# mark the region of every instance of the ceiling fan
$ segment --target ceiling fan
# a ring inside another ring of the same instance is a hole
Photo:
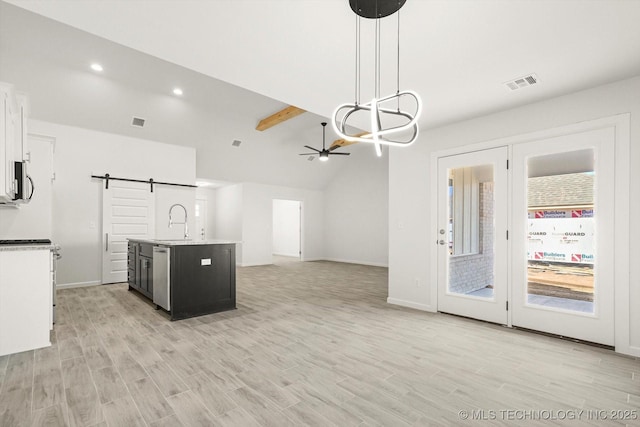
[[[329,149],[325,149],[325,130],[327,123],[323,121],[321,124],[323,128],[323,144],[322,151],[307,145],[303,146],[314,151],[313,153],[302,153],[299,155],[319,155],[319,161],[327,161],[330,155],[350,155],[350,153],[338,152],[333,152]]]

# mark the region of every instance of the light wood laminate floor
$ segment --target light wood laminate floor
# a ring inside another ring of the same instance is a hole
[[[237,269],[237,310],[172,323],[124,283],[58,291],[58,317],[52,347],[0,357],[0,426],[278,426],[310,426],[503,425],[640,425],[639,420],[601,420],[604,410],[638,411],[640,404],[640,361],[608,350],[441,314],[430,314],[387,304],[387,269],[327,262],[286,262],[278,265]],[[486,421],[465,420],[462,411]],[[531,420],[563,416],[581,419]]]

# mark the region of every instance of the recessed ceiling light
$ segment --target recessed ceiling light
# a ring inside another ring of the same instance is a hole
[[[183,93],[182,89],[176,87],[176,88],[173,89],[173,94],[179,96],[183,95]]]
[[[91,69],[97,72],[101,72],[103,71],[103,67],[98,63],[92,63],[90,67]]]

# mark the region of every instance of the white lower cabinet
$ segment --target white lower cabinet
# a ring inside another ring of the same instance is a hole
[[[50,346],[50,335],[52,304],[51,252],[48,247],[40,249],[12,249],[4,248],[0,249],[0,356],[8,354]]]

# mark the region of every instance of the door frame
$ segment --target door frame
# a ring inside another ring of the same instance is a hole
[[[514,325],[533,330],[538,325],[544,324],[544,331],[608,345],[614,344],[614,316],[615,312],[613,278],[613,270],[615,251],[612,245],[615,241],[614,224],[612,225],[614,193],[611,191],[615,184],[612,171],[614,154],[609,148],[616,145],[612,127],[567,135],[515,146],[512,154],[514,159],[513,176],[514,191],[512,197],[512,202],[517,211],[512,211],[513,237],[511,259],[513,275],[512,321]],[[527,161],[531,157],[575,152],[582,150],[592,150],[594,157],[594,217],[596,236],[594,279],[594,311],[589,314],[561,308],[543,306],[528,302],[528,262],[520,262],[526,259],[528,226],[526,193],[528,186]]]
[[[447,265],[446,269],[438,268],[438,310],[442,309],[443,312],[467,316],[503,325],[507,325],[509,312],[504,305],[509,299],[509,265],[500,262],[501,256],[509,257],[510,249],[510,241],[506,239],[506,232],[508,228],[510,199],[508,186],[510,182],[506,163],[510,153],[508,145],[479,151],[475,151],[449,156],[439,157],[438,168],[444,167],[438,170],[439,190],[443,190],[445,176],[452,169],[451,164],[463,165],[456,167],[470,167],[491,165],[494,188],[493,194],[494,198],[493,211],[496,216],[493,231],[493,267],[492,265],[494,291],[492,298],[483,298],[450,292],[450,263],[452,258],[448,253],[448,247],[438,242],[438,267]],[[440,220],[438,224],[439,230],[445,230],[443,226],[448,208],[448,202],[446,206],[440,206],[439,210]],[[440,192],[437,196],[438,204],[442,202],[444,197],[450,197]],[[438,234],[438,240],[443,239],[442,235]]]
[[[593,130],[608,128],[614,128],[615,140],[614,169],[615,192],[614,209],[614,230],[615,236],[614,249],[615,253],[614,262],[614,341],[615,351],[640,357],[640,346],[630,344],[630,307],[628,303],[630,292],[630,237],[628,232],[630,225],[630,113],[620,114],[528,133],[480,142],[469,142],[469,144],[433,152],[430,161],[430,192],[432,199],[437,201],[437,174],[438,158],[448,156],[503,146],[509,146],[509,158],[511,162],[511,145],[529,142]],[[438,230],[437,203],[431,203],[430,216],[430,231],[427,237],[431,248],[430,255],[430,298],[432,311],[437,311],[438,292],[437,283],[437,243]],[[511,261],[509,262],[508,273],[509,284],[512,280]],[[509,310],[507,326],[511,326],[511,310]],[[510,178],[508,190],[512,195],[512,182]],[[507,298],[511,301],[512,297],[509,289]],[[511,217],[507,227],[512,228]]]

